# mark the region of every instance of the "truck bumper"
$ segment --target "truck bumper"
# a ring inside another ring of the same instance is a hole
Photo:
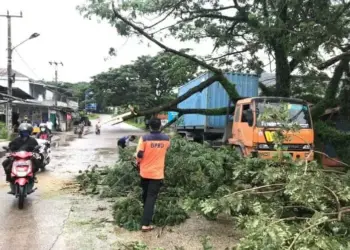
[[[314,153],[309,151],[284,151],[285,154],[290,154],[294,160],[304,160],[313,161],[314,159]],[[257,157],[264,159],[272,159],[278,153],[275,151],[255,151],[255,155],[257,155]]]

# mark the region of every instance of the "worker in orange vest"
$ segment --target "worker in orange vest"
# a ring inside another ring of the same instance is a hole
[[[144,210],[142,221],[142,226],[141,230],[145,232],[153,230],[154,228],[151,224],[155,205],[158,194],[163,183],[165,163],[165,159],[167,151],[170,147],[170,137],[160,132],[161,124],[161,120],[157,118],[152,118],[149,122],[151,133],[141,137],[139,141],[136,153],[138,166],[141,179],[142,195]]]

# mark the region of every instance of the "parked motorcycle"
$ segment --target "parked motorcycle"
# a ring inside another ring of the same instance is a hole
[[[40,144],[39,153],[40,154],[42,161],[42,165],[40,166],[40,170],[43,171],[44,171],[46,166],[50,163],[51,155],[51,145],[50,138],[51,140],[52,135],[50,135],[48,139],[50,140],[40,139],[41,138],[37,139],[39,146]]]
[[[24,204],[24,200],[27,196],[35,191],[34,184],[33,164],[32,159],[34,157],[39,158],[40,156],[35,152],[39,150],[40,146],[38,145],[33,152],[20,151],[18,152],[10,152],[9,155],[10,157],[15,158],[12,165],[11,176],[12,181],[10,182],[10,186],[14,193],[12,193],[18,200],[18,208],[23,209]],[[2,147],[8,152],[9,152],[9,147]]]

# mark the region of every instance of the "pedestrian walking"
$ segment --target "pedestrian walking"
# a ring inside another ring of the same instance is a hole
[[[166,153],[170,146],[170,140],[168,136],[160,132],[161,124],[161,120],[157,118],[152,118],[149,122],[151,133],[141,137],[139,141],[136,153],[136,158],[141,178],[142,196],[142,200],[144,208],[141,231],[145,232],[153,230],[154,228],[151,224],[154,212],[155,205],[158,194],[163,183]]]

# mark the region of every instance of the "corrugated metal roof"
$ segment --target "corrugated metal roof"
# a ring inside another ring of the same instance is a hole
[[[29,77],[17,71],[12,69],[12,72],[16,74],[16,77],[27,78],[29,79]],[[7,69],[5,68],[0,68],[0,76],[3,77],[7,77]]]
[[[12,91],[13,96],[21,99],[33,99],[35,98],[25,92],[19,88],[15,87],[14,88],[13,86]],[[7,94],[7,87],[0,86],[0,93],[2,93]]]

